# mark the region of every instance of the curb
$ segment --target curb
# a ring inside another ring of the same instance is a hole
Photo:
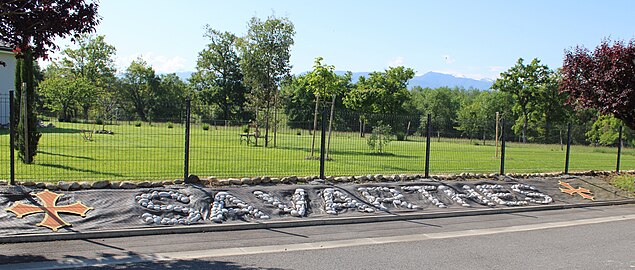
[[[374,222],[400,221],[405,220],[442,218],[483,215],[506,214],[512,213],[592,207],[611,206],[616,205],[635,204],[635,199],[616,200],[587,203],[530,206],[498,209],[478,209],[463,211],[453,211],[429,213],[388,214],[377,216],[347,217],[325,218],[304,220],[282,221],[236,224],[213,224],[173,227],[143,228],[98,231],[90,232],[70,232],[39,234],[31,234],[4,236],[0,236],[0,244],[9,243],[36,242],[104,238],[174,234],[230,231],[244,230],[265,229],[311,226],[369,223]]]

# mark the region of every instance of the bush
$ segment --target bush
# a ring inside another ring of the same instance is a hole
[[[135,127],[141,127],[142,123],[141,121],[135,121],[134,124]]]
[[[378,153],[384,153],[384,149],[387,144],[391,141],[390,137],[390,133],[391,129],[390,125],[385,125],[380,121],[377,126],[373,130],[371,136],[367,139],[367,143],[370,149]]]
[[[175,125],[171,122],[168,122],[167,124],[167,128],[172,129],[174,126]]]
[[[297,136],[301,136],[301,131],[299,130],[297,130],[296,134]]]
[[[210,126],[210,125],[205,123],[203,124],[202,125],[202,129],[206,131],[209,130]]]
[[[396,136],[396,140],[399,141],[405,141],[405,138],[406,136],[404,132],[398,132],[394,135]]]
[[[95,124],[99,125],[103,125],[104,123],[105,122],[101,119],[97,119],[95,122]]]
[[[249,133],[249,129],[250,129],[248,125],[244,125],[242,129],[243,133]]]

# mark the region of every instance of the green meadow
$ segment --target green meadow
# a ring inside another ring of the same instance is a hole
[[[16,180],[52,181],[61,180],[71,181],[112,180],[169,180],[183,177],[185,132],[183,125],[173,124],[171,129],[167,123],[144,123],[139,127],[127,122],[121,122],[114,125],[106,125],[105,129],[113,131],[115,135],[103,134],[91,134],[81,132],[102,129],[98,124],[54,123],[56,128],[43,128],[38,152],[34,164],[26,165],[16,161]],[[260,137],[257,147],[252,141],[249,145],[239,136],[243,132],[241,127],[212,126],[206,131],[199,125],[192,125],[190,138],[190,173],[203,177],[211,176],[222,177],[319,175],[319,133],[316,137],[314,154],[311,159],[312,136],[308,131],[285,128],[278,130],[274,144],[272,132],[269,148],[263,147],[264,139]],[[325,174],[334,176],[372,174],[423,174],[425,167],[425,138],[413,136],[408,137],[406,141],[391,141],[385,148],[385,154],[373,153],[368,147],[366,138],[360,138],[357,132],[334,132],[330,140],[329,158],[325,166]],[[498,173],[500,164],[494,142],[462,139],[432,138],[430,153],[430,173],[437,174],[469,172],[478,173]],[[505,172],[556,172],[565,170],[565,152],[561,145],[507,143],[505,165]],[[575,145],[571,147],[570,171],[595,170],[615,170],[617,148]],[[6,129],[0,131],[0,179],[9,179],[9,135]],[[635,170],[635,149],[627,148],[622,151],[621,170]]]

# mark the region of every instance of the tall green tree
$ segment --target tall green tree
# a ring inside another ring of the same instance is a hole
[[[505,118],[514,119],[512,109],[513,99],[510,94],[497,91],[481,91],[472,99],[464,99],[458,112],[456,121],[458,125],[457,129],[461,131],[471,139],[476,138],[494,138],[496,131],[495,117],[498,111],[500,117]]]
[[[105,42],[105,36],[102,35],[98,36],[82,35],[77,41],[77,48],[74,49],[70,48],[65,49],[62,54],[61,66],[68,69],[77,78],[81,77],[87,80],[91,83],[93,87],[85,89],[93,92],[82,95],[84,98],[78,101],[82,109],[84,119],[88,120],[89,114],[89,110],[95,106],[105,102],[104,99],[113,98],[109,90],[110,86],[114,80],[116,70],[113,57],[117,54],[115,47]]]
[[[191,96],[188,85],[184,82],[176,74],[173,73],[169,74],[163,74],[158,77],[159,84],[154,94],[155,96],[151,105],[151,109],[152,119],[156,119],[167,120],[183,116],[185,114],[187,98]]]
[[[86,99],[86,95],[92,95],[94,84],[80,74],[74,74],[68,69],[59,67],[55,62],[46,69],[46,78],[39,86],[39,90],[45,101],[45,107],[56,113],[61,121],[71,121],[71,112],[81,105],[81,102]]]
[[[393,128],[401,125],[394,122],[398,119],[394,117],[387,119],[388,115],[394,116],[406,113],[411,99],[411,95],[407,88],[408,81],[414,77],[414,71],[410,68],[401,67],[391,67],[383,72],[374,72],[370,73],[368,78],[360,77],[352,90],[347,93],[344,99],[344,103],[347,108],[360,112],[360,136],[364,136],[365,124],[372,113],[377,117],[373,121],[383,121],[389,123]]]
[[[512,94],[515,100],[513,109],[520,116],[514,125],[514,129],[521,132],[523,142],[527,142],[528,133],[528,129],[530,121],[534,121],[539,117],[538,108],[541,102],[541,92],[545,91],[551,81],[552,72],[546,65],[542,65],[538,59],[534,58],[529,64],[525,64],[523,59],[519,58],[514,66],[500,74],[500,78],[497,79],[492,86],[493,89]]]
[[[401,67],[391,67],[383,72],[374,72],[370,73],[368,79],[362,77],[358,80],[355,90],[351,92],[346,101],[350,108],[365,110],[361,108],[368,106],[370,112],[384,114],[401,114],[406,112],[405,104],[410,101],[411,95],[407,88],[408,81],[414,77],[414,71],[410,68]]]
[[[455,128],[458,113],[464,98],[465,93],[464,90],[457,88],[442,87],[434,89],[417,87],[413,87],[412,91],[413,97],[413,104],[422,115],[420,128],[425,128],[425,123],[427,120],[427,114],[431,114],[431,124],[434,131],[444,134],[446,136],[451,136],[455,131],[454,126]]]
[[[138,118],[142,121],[148,121],[148,117],[151,113],[152,106],[155,100],[159,85],[159,81],[153,68],[146,63],[143,59],[139,58],[131,62],[124,75],[122,88],[120,93],[122,100],[130,106]]]
[[[22,93],[19,104],[19,119],[17,127],[16,138],[18,151],[18,156],[24,163],[28,164],[32,163],[37,153],[37,148],[41,134],[37,129],[37,120],[35,94],[34,70],[33,65],[34,60],[30,51],[26,51],[23,58],[18,59],[18,66],[21,70],[16,78],[16,90],[17,93]],[[26,88],[22,88],[23,84]],[[20,84],[19,89],[17,85]]]
[[[558,141],[559,137],[557,133],[552,131],[558,126],[561,130],[566,126],[566,122],[571,121],[574,113],[572,105],[567,104],[568,94],[565,92],[560,92],[558,88],[558,83],[560,79],[560,72],[551,72],[545,82],[544,86],[540,90],[537,97],[536,108],[535,108],[539,115],[541,127],[538,127],[539,135],[544,143],[553,143]]]
[[[316,136],[318,111],[320,106],[320,98],[322,98],[322,104],[326,104],[332,97],[330,118],[329,125],[329,139],[330,139],[335,102],[337,95],[342,92],[342,84],[334,71],[334,65],[327,65],[322,63],[323,57],[316,57],[314,64],[313,69],[307,76],[308,85],[315,97],[315,104],[312,141],[311,156],[313,156]]]
[[[216,105],[220,110],[220,117],[225,120],[244,120],[245,115],[246,96],[248,91],[247,87],[243,84],[243,74],[240,67],[240,59],[238,51],[237,42],[238,38],[232,33],[219,31],[207,26],[205,36],[209,39],[209,43],[205,49],[200,52],[198,57],[196,71],[191,77],[190,82],[197,93],[201,101],[208,105]]]
[[[249,97],[252,106],[259,108],[264,108],[265,134],[265,147],[268,147],[271,109],[276,107],[278,94],[279,84],[283,78],[288,77],[291,69],[290,58],[290,49],[294,42],[295,29],[293,23],[285,17],[279,18],[271,16],[264,21],[258,18],[254,17],[249,21],[247,35],[241,39],[241,66],[244,76],[244,81],[251,89]]]

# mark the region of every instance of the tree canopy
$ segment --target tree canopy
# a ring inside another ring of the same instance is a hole
[[[410,100],[410,93],[407,88],[408,81],[414,77],[414,71],[410,68],[401,67],[391,67],[383,72],[374,72],[370,73],[368,79],[364,77],[360,77],[355,88],[346,95],[344,102],[348,108],[364,112],[387,114],[397,114],[404,113],[405,109],[404,105]]]
[[[240,65],[240,59],[237,47],[237,38],[233,33],[219,31],[207,26],[207,28],[205,36],[209,38],[209,43],[205,49],[200,52],[198,57],[196,71],[190,79],[190,83],[197,92],[202,102],[209,105],[214,105],[218,107],[220,111],[219,115],[225,120],[232,120],[234,119],[243,120],[246,100],[246,96],[248,89],[243,83],[243,74]]]
[[[514,112],[518,113],[520,117],[516,121],[513,128],[521,133],[523,142],[527,142],[528,132],[530,121],[535,122],[539,114],[538,106],[543,102],[542,97],[545,97],[542,93],[551,89],[555,89],[549,85],[554,83],[550,78],[553,72],[545,65],[541,64],[539,59],[535,58],[528,64],[525,64],[523,59],[519,58],[514,66],[506,71],[501,73],[499,78],[492,84],[492,89],[512,94],[515,101],[513,108]]]
[[[58,37],[63,38],[70,35],[73,39],[77,38],[83,33],[92,32],[100,19],[97,13],[98,1],[78,0],[37,1],[7,0],[0,2],[0,41],[10,45],[18,52],[19,58],[22,51],[30,50],[34,59],[47,56],[47,51],[59,48],[53,41]]]
[[[579,107],[595,109],[605,114],[611,114],[625,122],[631,129],[635,129],[635,38],[627,43],[620,41],[612,42],[606,39],[592,52],[582,46],[578,46],[565,52],[562,70],[562,79],[559,87],[560,91],[568,93],[570,98],[569,102]]]

